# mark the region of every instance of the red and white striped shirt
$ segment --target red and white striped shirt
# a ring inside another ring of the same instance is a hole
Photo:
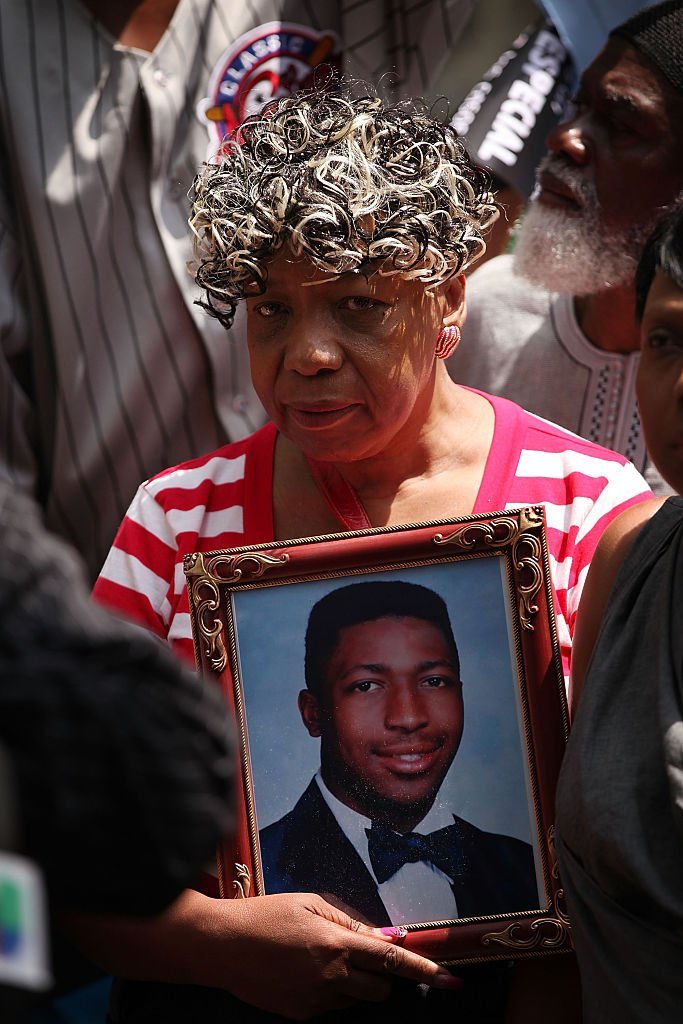
[[[270,423],[255,434],[208,455],[162,472],[141,485],[123,521],[94,590],[96,599],[167,639],[188,661],[194,658],[183,558],[188,553],[265,542],[273,540],[272,475],[276,428]],[[598,539],[610,521],[624,509],[650,496],[649,488],[634,467],[621,456],[526,412],[508,400],[487,396],[495,411],[494,435],[473,514],[536,504],[545,505],[551,572],[555,589],[557,625],[566,676],[578,600]]]

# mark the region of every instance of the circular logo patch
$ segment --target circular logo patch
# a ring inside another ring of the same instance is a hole
[[[258,112],[268,101],[292,94],[302,88],[309,88],[318,83],[314,77],[317,68],[324,66],[332,70],[341,70],[341,41],[333,31],[318,32],[306,26],[277,21],[267,23],[241,36],[219,59],[211,76],[208,94],[197,106],[197,116],[207,127],[209,137],[208,160],[213,156],[225,136],[251,114]]]

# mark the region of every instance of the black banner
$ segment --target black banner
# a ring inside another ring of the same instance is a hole
[[[490,170],[497,178],[514,187],[526,198],[533,189],[535,168],[545,152],[547,134],[562,118],[577,79],[573,61],[551,22],[545,21],[540,26],[536,24],[521,34],[488,71],[462,102],[450,123],[464,138],[473,159]]]

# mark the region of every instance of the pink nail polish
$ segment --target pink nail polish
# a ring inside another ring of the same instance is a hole
[[[452,990],[457,990],[463,988],[463,980],[459,977],[445,972],[436,976],[433,982],[433,987],[441,989]]]
[[[408,935],[407,929],[403,926],[394,926],[392,927],[384,927],[380,929],[383,935],[392,938],[403,939]]]

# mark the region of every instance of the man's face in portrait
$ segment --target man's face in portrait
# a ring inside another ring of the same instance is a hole
[[[298,697],[302,717],[311,736],[321,737],[321,767],[323,779],[332,793],[353,810],[404,832],[413,828],[428,811],[460,745],[464,718],[461,683],[454,648],[437,624],[412,616],[382,617],[342,628],[317,695],[306,689]]]

